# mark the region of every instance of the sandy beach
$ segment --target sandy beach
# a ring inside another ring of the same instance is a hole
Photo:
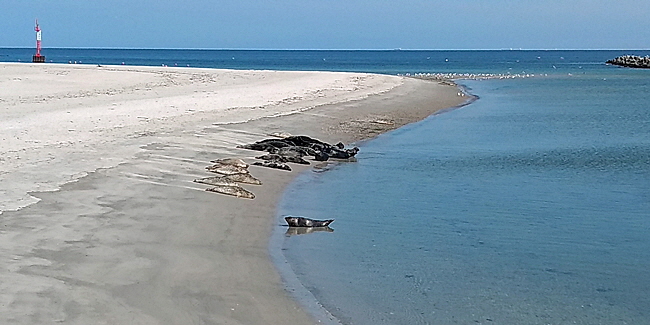
[[[273,228],[276,204],[285,186],[299,173],[313,167],[292,165],[293,172],[250,166],[251,174],[263,181],[263,185],[243,185],[257,196],[251,201],[204,191],[207,187],[192,180],[213,175],[205,170],[213,159],[236,157],[252,163],[259,152],[237,149],[237,145],[258,141],[277,133],[308,135],[330,143],[359,141],[421,119],[440,110],[462,104],[468,99],[452,85],[403,77],[370,74],[319,72],[240,71],[190,68],[0,63],[0,280],[0,324],[313,324],[319,322],[306,313],[286,290],[268,255],[268,241]]]

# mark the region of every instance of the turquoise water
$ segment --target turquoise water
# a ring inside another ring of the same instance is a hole
[[[334,232],[286,237],[282,245],[284,254],[303,285],[344,324],[650,324],[650,118],[650,71],[630,70],[589,63],[587,59],[572,71],[534,78],[459,82],[481,98],[466,107],[440,114],[361,144],[358,162],[341,164],[326,173],[306,172],[289,188],[281,205],[280,214],[302,215],[317,219],[335,218]]]
[[[421,72],[519,74],[537,74],[535,78],[460,82],[481,98],[469,106],[440,114],[361,144],[358,162],[341,164],[324,173],[306,172],[287,191],[278,212],[277,233],[287,231],[279,217],[283,214],[302,215],[317,219],[336,218],[331,231],[283,238],[275,250],[283,253],[300,283],[326,310],[347,324],[650,324],[650,180],[650,70],[632,70],[603,65],[605,60],[624,54],[649,55],[650,51],[303,51],[46,49],[42,53],[54,63],[80,62],[91,64],[159,65],[241,69],[352,71],[400,74]],[[31,61],[32,49],[0,49],[0,62]]]

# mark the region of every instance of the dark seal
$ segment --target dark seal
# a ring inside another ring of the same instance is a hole
[[[326,227],[330,225],[335,219],[323,220],[315,220],[302,217],[298,217],[288,216],[284,218],[290,227]]]

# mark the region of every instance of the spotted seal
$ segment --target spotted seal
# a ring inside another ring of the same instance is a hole
[[[254,164],[253,165],[271,168],[283,170],[287,171],[291,171],[291,167],[287,164],[275,161],[268,161],[264,160],[266,161],[252,163]]]
[[[284,218],[287,223],[290,227],[326,227],[330,225],[335,219],[323,220],[316,220],[303,217],[288,216]]]
[[[224,176],[226,179],[240,183],[243,183],[255,185],[262,185],[262,181],[253,176],[247,173],[242,173],[240,174],[235,174]]]
[[[229,164],[216,163],[214,165],[206,167],[206,170],[216,173],[224,175],[228,175],[239,174],[249,173],[248,169],[246,168],[233,165]]]
[[[237,158],[224,158],[220,159],[211,160],[212,164],[213,163],[225,165],[232,165],[237,167],[246,168],[250,165],[241,159]]]
[[[228,178],[228,176],[219,176],[215,177],[208,177],[196,179],[195,178],[194,182],[199,183],[216,186],[238,186],[238,185],[235,181]]]
[[[220,185],[206,189],[206,191],[214,192],[234,196],[240,198],[254,199],[255,195],[251,192],[245,189],[238,185],[230,186],[226,186]]]

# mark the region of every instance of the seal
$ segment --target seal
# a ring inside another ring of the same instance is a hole
[[[249,173],[248,169],[228,164],[216,163],[216,164],[206,167],[206,170],[216,173],[224,175],[229,175],[238,174]]]
[[[195,181],[193,182],[200,183],[215,186],[237,186],[239,185],[235,182],[237,181],[232,180],[227,176],[223,176],[219,177],[207,177],[193,180]]]
[[[230,165],[243,168],[248,168],[249,164],[238,158],[221,158],[223,159],[219,159],[211,160],[212,163],[215,163],[225,165]]]
[[[330,225],[335,219],[321,220],[316,220],[303,217],[298,217],[288,216],[284,218],[287,223],[290,227],[326,227]]]
[[[289,162],[294,163],[306,165],[310,165],[310,163],[299,155],[289,155],[285,156],[278,154],[266,154],[268,155],[264,155],[256,157],[256,159],[262,159],[260,160],[270,161],[278,163],[285,163]]]
[[[235,174],[224,176],[226,179],[240,183],[243,183],[255,185],[262,185],[262,184],[261,180],[257,179],[257,178],[247,173],[243,173],[241,174]]]
[[[254,199],[255,195],[251,192],[237,185],[233,186],[224,186],[221,185],[205,189],[207,191],[234,196],[240,198]]]
[[[270,161],[264,160],[266,161],[252,163],[254,164],[253,165],[283,170],[287,171],[291,171],[291,167],[288,165],[284,163],[274,161]]]

